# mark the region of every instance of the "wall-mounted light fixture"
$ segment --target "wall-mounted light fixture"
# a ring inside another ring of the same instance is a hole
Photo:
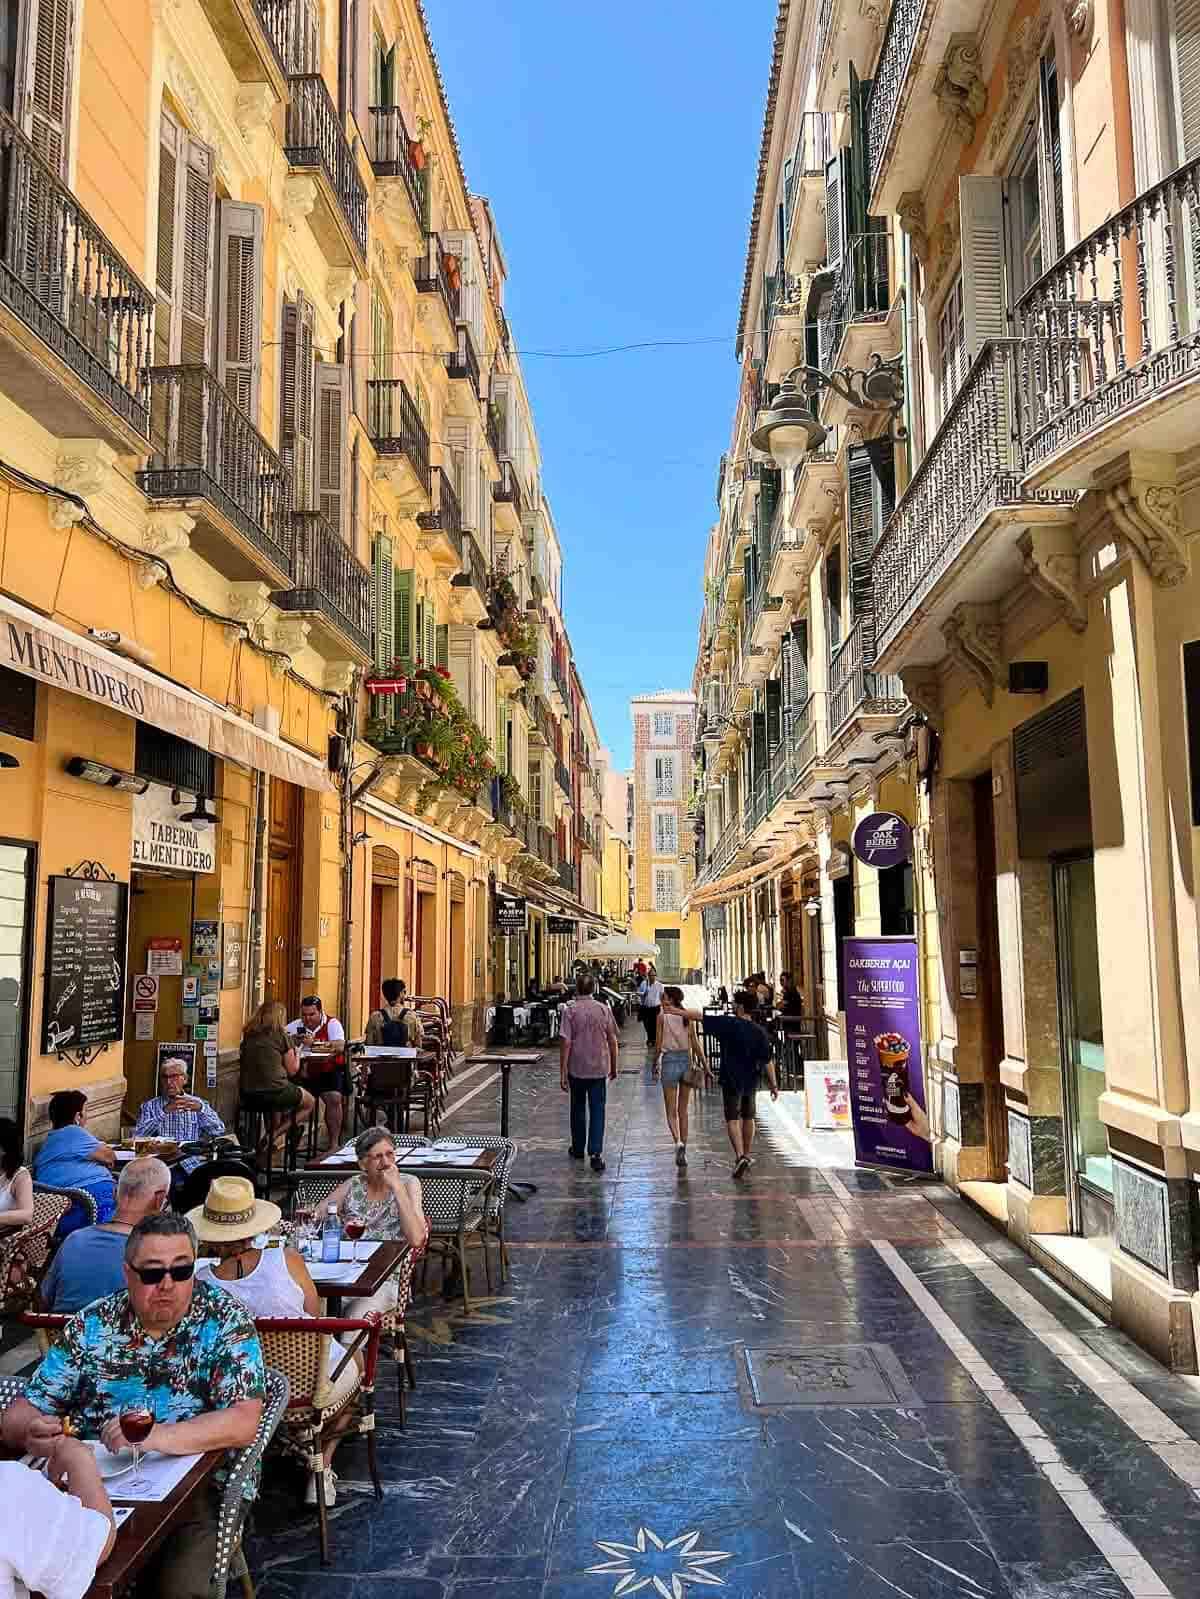
[[[68,774],[91,783],[134,794],[144,794],[150,786],[149,780],[135,774],[126,772],[90,758],[75,756],[68,761],[65,768]]]
[[[199,828],[215,825],[220,818],[208,809],[208,798],[197,792],[193,809],[180,815],[179,820]],[[179,805],[185,802],[185,791],[176,788],[172,793],[172,804]]]
[[[20,767],[20,763],[17,757],[5,751],[0,751],[0,769],[16,769]]]
[[[815,897],[811,897],[804,902],[803,908],[806,915],[811,918],[815,918],[819,913],[821,906],[819,898]]]

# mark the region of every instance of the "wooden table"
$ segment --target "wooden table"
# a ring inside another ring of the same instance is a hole
[[[543,1051],[535,1050],[497,1048],[485,1050],[467,1057],[467,1064],[494,1064],[500,1069],[502,1080],[500,1131],[502,1137],[509,1138],[510,1100],[510,1074],[513,1066],[538,1064],[542,1058]],[[521,1203],[526,1201],[526,1193],[520,1192],[537,1193],[537,1185],[529,1182],[516,1182],[510,1178],[509,1187]]]
[[[322,1263],[318,1260],[306,1262],[318,1294],[327,1301],[330,1316],[341,1315],[341,1303],[344,1298],[366,1298],[376,1293],[393,1273],[411,1246],[406,1242],[381,1242],[361,1264],[360,1275],[351,1282],[323,1280],[321,1275]]]

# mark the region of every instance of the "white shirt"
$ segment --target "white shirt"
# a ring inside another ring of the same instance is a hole
[[[664,995],[664,986],[659,980],[652,983],[647,981],[642,1004],[647,1008],[660,1008]]]
[[[99,1511],[85,1508],[78,1499],[55,1488],[43,1475],[18,1462],[0,1462],[0,1503],[5,1508],[0,1523],[0,1599],[26,1599],[30,1591],[40,1592],[47,1599],[81,1599],[91,1584],[110,1529],[109,1519]]]
[[[345,1040],[345,1034],[344,1029],[340,1021],[333,1017],[323,1014],[323,1022],[327,1030],[327,1039],[331,1042],[341,1042]],[[307,1031],[302,1018],[298,1018],[289,1023],[286,1030],[289,1035],[301,1035]],[[320,1025],[314,1031],[320,1031]]]
[[[0,1213],[17,1208],[17,1201],[14,1189],[16,1181],[22,1172],[27,1172],[27,1168],[21,1165],[11,1178],[0,1179]]]

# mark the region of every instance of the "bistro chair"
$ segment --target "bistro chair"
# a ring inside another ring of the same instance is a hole
[[[288,1113],[282,1159],[277,1173],[274,1165],[276,1154],[273,1118],[280,1113],[239,1102],[236,1121],[238,1142],[255,1169],[255,1188],[268,1200],[276,1178],[285,1182],[288,1172],[296,1168],[298,1145],[305,1134],[304,1126],[296,1124],[296,1109]],[[319,1116],[319,1105],[314,1108],[313,1117]],[[259,1148],[265,1141],[265,1159]]]
[[[423,1135],[426,1139],[439,1120],[438,1087],[432,1070],[433,1056],[412,1058],[381,1058],[371,1062],[368,1074],[357,1083],[354,1105],[354,1131],[375,1125],[378,1114],[382,1112],[392,1133],[407,1135],[412,1111],[419,1110],[422,1117]]]
[[[487,1201],[495,1173],[482,1171],[477,1175],[421,1174],[422,1204],[431,1227],[426,1258],[435,1253],[441,1258],[444,1283],[450,1279],[449,1264],[452,1257],[461,1274],[464,1315],[470,1315],[468,1245],[477,1240],[482,1250],[488,1293],[492,1288],[490,1258],[488,1250]],[[426,1272],[422,1267],[422,1285]]]
[[[391,1340],[392,1353],[396,1368],[398,1410],[401,1428],[406,1427],[407,1415],[406,1389],[416,1389],[415,1369],[406,1332],[406,1316],[411,1304],[414,1272],[417,1263],[425,1251],[407,1248],[392,1275],[398,1289],[395,1308],[381,1312],[381,1336]]]
[[[59,1227],[69,1212],[72,1204],[78,1206],[85,1218],[78,1226],[96,1225],[98,1217],[98,1204],[95,1196],[90,1190],[79,1187],[67,1187],[43,1183],[34,1179],[32,1186],[35,1195],[42,1194],[65,1196],[68,1204],[58,1223]]]
[[[284,1450],[300,1457],[315,1480],[322,1566],[328,1564],[328,1521],[323,1484],[322,1433],[326,1425],[353,1403],[358,1409],[357,1431],[366,1438],[369,1471],[377,1500],[384,1496],[378,1472],[375,1434],[374,1391],[382,1318],[374,1314],[362,1319],[324,1318],[259,1318],[255,1323],[267,1364],[283,1373],[288,1383],[288,1400],[284,1418]],[[364,1350],[364,1367],[353,1389],[339,1399],[334,1392],[334,1383],[358,1351]],[[333,1337],[347,1333],[356,1335],[331,1374],[329,1367],[329,1351]]]
[[[479,1148],[498,1151],[497,1160],[492,1172],[492,1183],[485,1197],[484,1231],[498,1240],[500,1263],[500,1283],[505,1284],[508,1272],[508,1258],[504,1232],[504,1210],[512,1170],[518,1150],[517,1142],[497,1134],[440,1140],[443,1146],[453,1143],[464,1147]]]
[[[236,1452],[235,1463],[226,1483],[218,1516],[216,1559],[210,1588],[211,1599],[224,1599],[230,1575],[239,1580],[244,1599],[255,1599],[255,1591],[243,1550],[243,1536],[250,1505],[257,1493],[263,1457],[286,1412],[289,1395],[288,1381],[283,1373],[268,1366],[266,1373],[267,1395],[255,1438],[251,1444]]]
[[[0,1314],[10,1316],[24,1310],[31,1302],[53,1252],[57,1228],[70,1207],[71,1201],[66,1194],[35,1185],[33,1217],[28,1224],[0,1236]]]

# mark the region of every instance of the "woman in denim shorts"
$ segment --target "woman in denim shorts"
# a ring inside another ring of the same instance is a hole
[[[662,1082],[667,1123],[676,1145],[675,1158],[677,1167],[687,1167],[686,1148],[688,1136],[688,1110],[691,1088],[685,1076],[694,1059],[702,1070],[707,1067],[695,1025],[679,1015],[660,1010],[657,1022],[654,1079]],[[664,989],[664,997],[673,1006],[682,1006],[683,992],[679,987],[669,986]]]

